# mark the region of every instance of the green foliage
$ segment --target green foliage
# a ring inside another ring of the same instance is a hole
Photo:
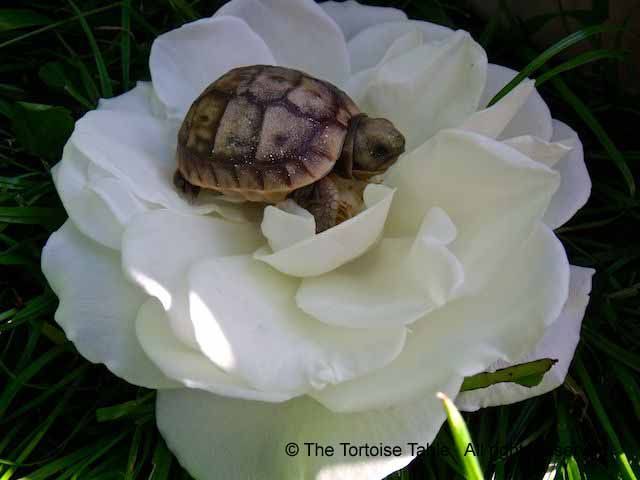
[[[453,403],[446,395],[439,393],[438,395],[442,402],[447,415],[448,422],[455,444],[458,457],[464,468],[465,476],[467,480],[482,480],[484,479],[479,462],[476,456],[472,441],[468,430],[462,416]]]
[[[99,98],[119,94],[131,88],[136,80],[149,80],[147,61],[152,38],[191,19],[210,14],[221,5],[219,1],[165,0],[159,1],[125,0],[109,3],[96,0],[6,0],[0,11],[0,290],[0,480],[121,479],[189,479],[158,436],[154,421],[155,394],[117,379],[103,367],[90,364],[75,351],[53,319],[56,301],[39,269],[41,247],[66,216],[53,187],[50,172],[77,118],[96,106]],[[525,72],[517,81],[531,75],[555,117],[574,127],[580,135],[594,186],[590,202],[569,223],[556,231],[569,253],[571,263],[596,268],[591,302],[585,319],[578,360],[572,367],[564,387],[550,394],[511,406],[487,409],[464,415],[485,479],[633,479],[639,473],[640,373],[640,202],[635,186],[640,164],[640,137],[637,132],[640,110],[635,68],[617,40],[626,26],[607,23],[609,4],[606,0],[593,0],[591,9],[550,11],[530,19],[518,19],[508,7],[514,2],[502,1],[500,11],[486,20],[475,14],[466,0],[372,0],[367,3],[403,8],[411,16],[470,31],[487,48],[490,61]],[[392,479],[465,479],[465,467],[456,455],[442,455],[443,451],[456,452],[457,436],[444,427],[430,449]],[[536,34],[552,21],[567,26],[563,41],[543,43]],[[481,375],[473,380],[494,383],[497,377]],[[539,380],[540,370],[528,379],[530,385]],[[615,42],[603,42],[603,35],[614,36]],[[525,383],[528,375],[509,377]]]
[[[14,9],[0,9],[0,32],[41,25],[46,25],[52,22],[50,18],[40,13],[28,10]]]
[[[63,146],[73,129],[74,121],[69,110],[63,107],[24,102],[16,102],[10,114],[12,122],[12,126],[16,139],[27,152],[53,161],[60,156]]]
[[[483,372],[470,377],[465,378],[460,391],[467,391],[484,388],[499,383],[509,382],[518,384],[530,388],[536,386],[541,383],[545,375],[557,361],[553,359],[542,359],[534,361],[520,364],[490,372]]]

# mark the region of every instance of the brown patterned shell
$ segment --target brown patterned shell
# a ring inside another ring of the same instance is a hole
[[[228,196],[255,201],[279,201],[292,191],[312,183],[328,174],[341,154],[349,120],[360,112],[352,100],[343,92],[334,86],[296,70],[281,67],[257,65],[233,69],[211,84],[193,103],[179,131],[177,154],[178,168],[186,180],[194,185],[218,191]]]

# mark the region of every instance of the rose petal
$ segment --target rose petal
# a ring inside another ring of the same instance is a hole
[[[370,115],[388,118],[405,135],[407,151],[414,149],[439,130],[460,124],[462,120],[477,110],[486,74],[486,56],[483,49],[465,32],[458,31],[442,40],[430,42],[381,64],[368,73],[367,80],[349,88],[350,93],[363,111]]]
[[[415,396],[427,385],[433,384],[433,375],[448,375],[452,378],[469,376],[483,371],[499,359],[513,361],[531,351],[543,335],[545,330],[558,316],[568,296],[569,266],[562,244],[547,227],[540,223],[524,246],[501,264],[501,269],[483,291],[451,302],[413,324],[403,352],[388,366],[348,382],[313,393],[314,397],[333,411],[346,412],[385,407]]]
[[[510,364],[503,361],[498,361],[487,370],[491,371],[515,364],[523,363],[545,358],[558,359],[557,363],[545,374],[541,383],[534,387],[529,388],[513,383],[502,383],[485,388],[461,393],[456,399],[456,403],[460,409],[467,411],[474,411],[480,408],[514,403],[549,392],[562,384],[566,376],[577,345],[579,341],[581,324],[589,299],[589,294],[591,290],[591,278],[595,271],[587,268],[571,266],[571,271],[569,289],[569,296],[560,316],[546,330],[544,336],[530,353]]]
[[[385,365],[395,358],[402,348],[405,338],[405,328],[391,328],[365,332],[326,326],[307,316],[295,306],[294,297],[299,281],[274,271],[266,265],[247,256],[209,258],[195,264],[189,274],[189,293],[190,309],[196,338],[202,351],[221,369],[244,379],[257,390],[299,393],[341,382]]]
[[[549,109],[537,90],[534,90],[525,103],[508,125],[507,125],[502,133],[501,138],[506,138],[515,137],[523,135],[531,135],[547,141],[551,139],[553,129]],[[510,81],[516,76],[518,72],[509,68],[493,64],[489,64],[487,70],[487,75],[485,87],[480,104],[484,108],[491,99]]]
[[[90,111],[76,123],[75,129],[69,141],[90,161],[123,183],[126,189],[145,201],[183,212],[204,213],[216,212],[235,221],[249,221],[253,215],[245,209],[243,205],[235,205],[203,195],[198,196],[198,202],[190,204],[178,193],[173,183],[173,177],[176,167],[175,154],[177,138],[177,124],[146,114],[112,110]]]
[[[179,341],[173,333],[166,313],[158,301],[154,299],[150,299],[143,304],[138,313],[136,324],[137,337],[146,354],[162,371],[166,376],[181,383],[186,387],[199,389],[220,395],[242,399],[279,402],[291,398],[283,394],[257,391],[244,382],[229,375],[218,368],[200,352],[192,349]]]
[[[261,228],[264,235],[273,251],[278,251],[289,247],[314,236],[316,231],[315,219],[311,213],[298,205],[295,201],[290,199],[275,206],[267,206],[265,209]]]
[[[175,118],[182,118],[191,104],[209,84],[234,67],[257,64],[274,64],[275,60],[271,52],[259,36],[241,19],[230,17],[204,19],[189,23],[161,35],[153,42],[149,60],[149,66],[155,92],[166,108],[168,115]]]
[[[158,394],[156,417],[160,432],[182,465],[196,478],[210,478],[214,471],[217,478],[240,479],[258,478],[273,479],[362,480],[381,479],[408,464],[418,452],[411,453],[410,442],[425,448],[434,438],[445,418],[441,403],[434,395],[438,388],[448,394],[455,392],[460,383],[444,380],[440,387],[432,387],[410,401],[402,402],[391,408],[352,414],[334,414],[306,396],[279,404],[229,399],[187,389],[174,392],[161,390]],[[400,456],[343,454],[341,442],[356,446],[381,445],[400,448]],[[334,450],[332,455],[317,454],[313,447],[309,453],[304,442],[313,442],[323,446],[331,446]],[[284,450],[293,441],[300,449],[298,455],[290,456],[293,450]]]
[[[357,73],[375,67],[385,60],[389,60],[420,46],[424,43],[422,33],[417,27],[413,27],[407,22],[381,24],[363,31],[348,42],[347,47],[350,55],[352,72]]]
[[[109,175],[99,178],[89,179],[89,173],[90,161],[71,142],[65,146],[62,159],[52,171],[54,183],[64,206],[72,222],[83,234],[105,246],[119,251],[122,233],[126,225],[133,216],[148,209],[151,205],[135,197],[122,182]]]
[[[130,112],[150,115],[154,114],[153,102],[152,98],[154,94],[151,82],[137,82],[136,86],[132,89],[118,96],[107,99],[99,99],[98,110],[112,110],[124,112]]]
[[[354,217],[336,226],[273,253],[263,249],[256,252],[255,258],[267,263],[278,270],[289,275],[304,277],[320,275],[330,271],[364,254],[379,238],[383,230],[395,190],[382,185],[370,184],[364,190],[364,203],[367,208]],[[267,207],[262,227],[263,233],[269,239],[270,243],[283,245],[281,240],[277,240],[279,234],[274,232],[287,232],[299,225],[300,216],[282,211],[277,213],[273,212],[274,207]]]
[[[534,82],[530,80],[525,80],[516,87],[498,102],[490,107],[477,111],[472,114],[461,124],[459,128],[471,131],[494,138],[497,138],[520,110],[534,90]]]
[[[572,148],[567,156],[553,166],[560,174],[561,182],[558,190],[552,199],[551,203],[544,216],[544,222],[552,228],[557,228],[567,222],[588,200],[591,190],[591,181],[585,164],[582,144],[575,131],[562,122],[555,120],[553,122],[554,131],[552,140]]]
[[[486,137],[462,130],[448,130],[440,132],[422,146],[399,160],[386,175],[385,183],[398,189],[389,214],[386,233],[396,236],[414,236],[427,210],[433,207],[440,207],[449,215],[458,229],[458,236],[449,248],[462,264],[465,274],[464,291],[468,293],[478,290],[502,264],[506,257],[521,246],[531,233],[537,221],[541,219],[559,183],[558,174],[547,167],[526,157],[516,150]]]
[[[256,225],[232,223],[218,218],[203,216],[186,215],[162,209],[139,216],[136,220],[125,232],[122,241],[122,264],[126,275],[145,290],[150,295],[158,299],[169,313],[172,327],[181,340],[191,346],[197,346],[188,314],[186,279],[188,270],[193,263],[208,257],[250,253],[264,242]]]
[[[554,142],[547,142],[536,137],[527,135],[504,140],[503,143],[519,151],[528,157],[549,167],[553,167],[571,151],[571,148],[562,143]]]
[[[361,31],[373,25],[380,24],[386,22],[403,21],[407,21],[407,15],[401,10],[394,8],[363,5],[353,0],[348,0],[343,2],[329,1],[320,3],[320,7],[332,18],[341,29],[346,40],[349,40]]]
[[[352,74],[375,66],[385,60],[404,53],[425,43],[443,40],[455,33],[450,29],[427,22],[411,20],[391,21],[374,25],[361,31],[350,39],[347,45],[351,61]],[[388,51],[393,48],[397,53],[391,56]]]
[[[339,86],[343,84],[350,71],[349,60],[343,35],[336,23],[312,0],[232,0],[217,11],[215,16],[234,16],[242,19],[258,34],[270,49],[278,65],[299,69],[313,76],[332,82]]]
[[[464,274],[460,263],[446,247],[456,238],[456,228],[443,210],[435,208],[428,212],[416,240],[409,238],[385,239],[376,249],[357,260],[322,276],[305,279],[297,292],[296,299],[298,306],[310,315],[327,324],[355,328],[389,327],[406,325],[422,317],[428,312],[444,304],[463,281]]]
[[[120,261],[118,253],[104,247],[87,238],[75,228],[68,220],[59,230],[51,235],[42,252],[42,270],[53,290],[61,301],[54,317],[82,355],[93,363],[103,363],[116,375],[131,383],[149,388],[170,388],[178,385],[165,377],[143,352],[135,337],[134,324],[137,311],[147,296],[140,289],[126,281],[120,270]]]

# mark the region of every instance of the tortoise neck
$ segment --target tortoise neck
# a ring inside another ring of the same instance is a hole
[[[361,121],[368,116],[363,113],[361,113],[351,118],[347,127],[347,131],[340,156],[336,165],[337,172],[345,178],[353,178],[353,169],[357,134]]]

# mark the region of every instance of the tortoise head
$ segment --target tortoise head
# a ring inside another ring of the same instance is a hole
[[[394,126],[389,120],[382,118],[372,118],[363,114],[355,126],[352,165],[354,175],[359,172],[361,176],[368,176],[382,173],[395,162],[405,149],[405,138]]]

